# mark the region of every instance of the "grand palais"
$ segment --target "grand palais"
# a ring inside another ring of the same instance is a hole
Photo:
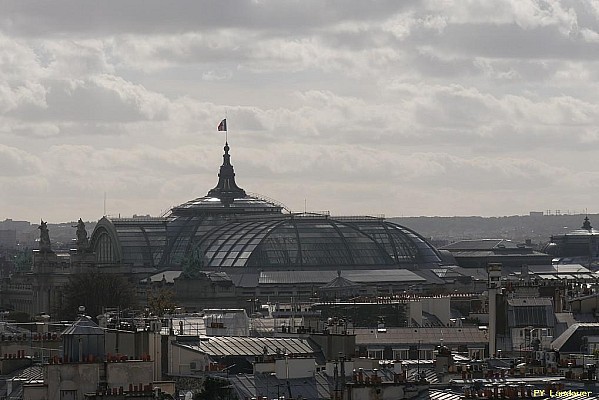
[[[98,267],[141,276],[151,274],[147,281],[174,283],[189,266],[216,285],[234,287],[248,295],[268,293],[276,297],[278,291],[298,295],[311,293],[328,284],[364,293],[374,290],[385,293],[425,283],[443,283],[446,267],[456,265],[449,253],[440,252],[413,230],[390,222],[381,217],[334,217],[326,213],[291,213],[281,204],[261,196],[248,193],[237,185],[229,145],[225,144],[217,185],[204,196],[191,200],[173,208],[164,217],[113,218],[104,216],[97,224],[91,236],[90,245]],[[191,274],[182,274],[189,279]]]
[[[229,147],[226,142],[216,185],[205,195],[174,207],[165,216],[121,218],[105,216],[99,220],[89,238],[81,220],[78,227],[76,248],[67,253],[56,253],[50,247],[50,239],[46,236],[45,245],[34,251],[32,271],[2,286],[2,303],[27,313],[54,312],[61,307],[62,289],[72,274],[100,271],[126,276],[137,288],[137,296],[141,305],[163,288],[173,292],[175,303],[189,310],[211,307],[247,307],[246,301],[305,301],[330,298],[341,299],[409,293],[427,293],[464,288],[474,290],[471,275],[458,266],[448,250],[438,250],[415,231],[379,217],[367,216],[335,217],[327,213],[292,213],[283,205],[264,196],[248,193],[237,185]]]

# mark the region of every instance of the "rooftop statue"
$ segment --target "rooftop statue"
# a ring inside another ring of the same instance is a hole
[[[182,274],[185,278],[192,279],[196,279],[205,274],[202,270],[204,266],[203,257],[203,253],[198,249],[192,251],[183,259],[182,264]]]
[[[51,252],[51,245],[49,235],[49,231],[47,226],[47,222],[42,221],[41,219],[40,226],[37,228],[40,229],[40,233],[39,250],[43,252]]]
[[[581,229],[584,229],[590,231],[593,229],[592,227],[589,219],[587,215],[585,218],[582,226]]]
[[[87,232],[85,227],[85,223],[83,222],[81,218],[78,221],[77,225],[77,229],[76,233],[77,237],[77,250],[82,251],[86,250],[87,249],[89,245],[89,241]]]

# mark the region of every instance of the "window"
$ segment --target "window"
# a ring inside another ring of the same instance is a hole
[[[410,358],[409,355],[409,349],[393,349],[393,356],[394,360],[407,360]]]
[[[433,350],[431,349],[420,349],[419,352],[419,359],[422,360],[432,360],[433,358]]]
[[[484,352],[484,350],[479,348],[473,348],[468,350],[469,357],[472,359],[479,360],[481,360],[483,356]]]
[[[379,359],[377,360],[383,359],[383,349],[369,349],[368,352],[368,358],[375,359]]]

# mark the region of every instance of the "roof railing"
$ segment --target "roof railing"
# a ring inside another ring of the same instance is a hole
[[[263,201],[271,203],[281,208],[290,213],[292,212],[281,202],[271,198],[258,193],[250,192],[245,192],[248,196],[256,198]]]
[[[385,220],[385,215],[383,214],[378,214],[376,215],[371,215],[373,216],[365,215],[359,215],[351,216],[353,215],[347,216],[348,215],[342,216],[333,216],[334,219],[339,220],[365,220],[363,221],[370,220]]]
[[[299,219],[327,219],[331,216],[329,211],[315,211],[307,212],[303,211],[305,212],[291,212],[291,218],[294,219],[294,218]]]
[[[162,222],[166,220],[166,218],[162,216],[136,216],[130,217],[110,216],[106,216],[108,219],[119,222]]]

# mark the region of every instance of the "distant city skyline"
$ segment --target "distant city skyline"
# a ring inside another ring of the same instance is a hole
[[[565,210],[598,213],[599,165],[595,162],[599,140],[599,7],[595,1],[442,1],[402,2],[393,0],[336,2],[255,0],[226,2],[134,0],[129,2],[29,1],[5,0],[0,5],[0,219],[57,222],[100,219],[104,212],[104,195],[107,215],[162,214],[173,206],[203,195],[216,184],[225,137],[216,127],[226,116],[231,154],[240,188],[279,200],[291,210],[330,210],[334,215],[439,216],[474,215],[489,216],[524,215],[530,211]]]

